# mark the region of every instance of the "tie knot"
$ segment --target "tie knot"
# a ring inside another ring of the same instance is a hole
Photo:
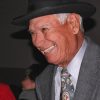
[[[68,70],[64,68],[63,68],[61,72],[61,77],[71,77],[71,75],[72,74],[68,73]]]

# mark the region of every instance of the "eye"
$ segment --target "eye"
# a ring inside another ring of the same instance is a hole
[[[40,30],[44,33],[45,33],[50,29],[46,28],[43,28]]]
[[[33,35],[36,33],[29,31],[30,34]]]

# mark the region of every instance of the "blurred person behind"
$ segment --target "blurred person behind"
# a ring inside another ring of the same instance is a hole
[[[27,68],[26,69],[24,75],[24,76],[21,82],[22,90],[22,91],[19,96],[19,100],[25,99],[26,100],[35,100],[34,96],[35,92],[35,80],[38,75],[44,70],[45,66],[45,64],[33,64]]]

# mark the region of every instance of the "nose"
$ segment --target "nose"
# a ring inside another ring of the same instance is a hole
[[[38,48],[42,46],[40,45],[43,45],[45,40],[44,36],[42,32],[39,32],[35,34],[36,35],[32,37],[32,41],[34,45]]]

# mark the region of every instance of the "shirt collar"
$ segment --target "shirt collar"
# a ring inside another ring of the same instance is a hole
[[[72,60],[67,66],[68,73],[69,72],[72,76],[72,80],[74,84],[75,89],[76,87],[76,86],[78,78],[80,68],[84,54],[87,46],[87,44],[86,40],[84,40],[82,46],[81,47],[75,56]]]

